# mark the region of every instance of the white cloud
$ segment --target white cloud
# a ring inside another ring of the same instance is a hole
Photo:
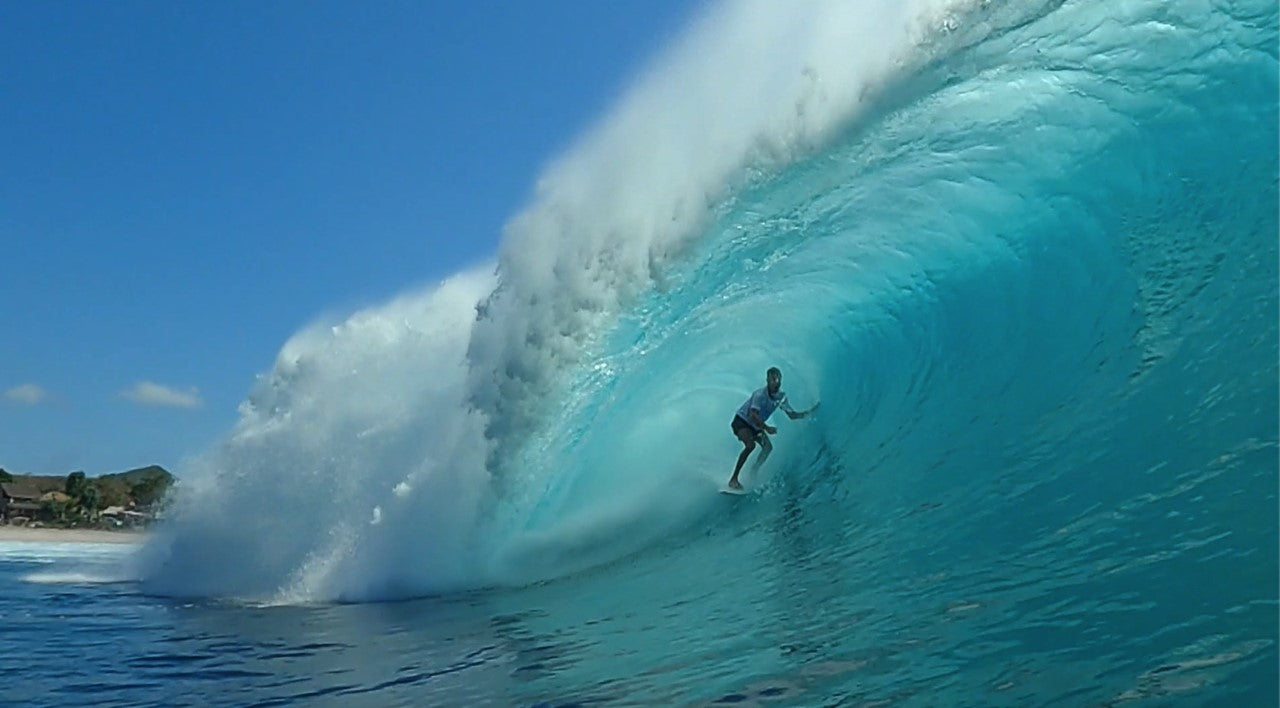
[[[119,396],[144,406],[186,408],[197,408],[203,404],[196,388],[192,387],[184,391],[147,381],[137,382],[133,387],[120,392]]]
[[[4,395],[7,400],[29,405],[35,405],[43,401],[48,397],[48,393],[40,386],[32,383],[27,383],[8,389]]]

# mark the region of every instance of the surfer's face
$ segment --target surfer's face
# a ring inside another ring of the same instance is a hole
[[[770,395],[775,394],[780,390],[781,382],[781,373],[771,372],[767,374],[767,388]]]

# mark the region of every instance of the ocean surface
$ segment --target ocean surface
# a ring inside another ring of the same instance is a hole
[[[1278,694],[1280,356],[1277,7],[1273,0],[974,1],[872,0],[865,2],[711,4],[533,184],[528,205],[510,218],[492,264],[288,337],[273,369],[258,377],[225,441],[186,462],[166,522],[142,547],[0,543],[0,705],[563,705],[1276,706]],[[775,452],[739,498],[719,494],[739,450],[729,419],[775,365],[796,408],[822,403],[811,420],[776,419]]]

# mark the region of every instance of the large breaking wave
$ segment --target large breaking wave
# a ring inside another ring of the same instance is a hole
[[[714,488],[726,479],[737,451],[728,418],[770,365],[780,365],[797,406],[821,398],[822,414],[807,424],[782,422],[777,451],[756,485],[845,529],[852,523],[893,540],[896,564],[948,550],[981,565],[984,544],[994,553],[1060,551],[1075,563],[1103,563],[1110,534],[1128,535],[1127,563],[1223,532],[1269,559],[1239,572],[1275,583],[1277,115],[1276,10],[1272,2],[1003,3],[882,0],[862,3],[736,3],[711,6],[634,84],[615,108],[540,176],[528,208],[511,218],[495,263],[292,338],[244,403],[241,420],[223,444],[187,465],[167,523],[143,551],[143,584],[151,592],[289,602],[401,597],[558,577],[676,540],[686,554],[711,552],[689,531],[727,523]],[[929,525],[903,523],[903,513],[931,512]],[[1217,498],[1207,516],[1192,498]],[[1194,529],[1167,520],[1196,517]]]

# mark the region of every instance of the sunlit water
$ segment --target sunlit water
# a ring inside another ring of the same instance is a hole
[[[529,207],[511,219],[496,266],[296,335],[257,384],[228,440],[187,465],[167,523],[139,553],[93,547],[26,553],[5,546],[0,564],[1,660],[30,679],[0,689],[33,703],[414,705],[780,703],[806,705],[1275,705],[1277,701],[1277,359],[1277,17],[1273,2],[882,3],[733,4],[712,8],[540,182]],[[813,420],[778,422],[777,451],[741,499],[717,494],[737,454],[728,419],[773,364],[797,407],[823,401]]]

